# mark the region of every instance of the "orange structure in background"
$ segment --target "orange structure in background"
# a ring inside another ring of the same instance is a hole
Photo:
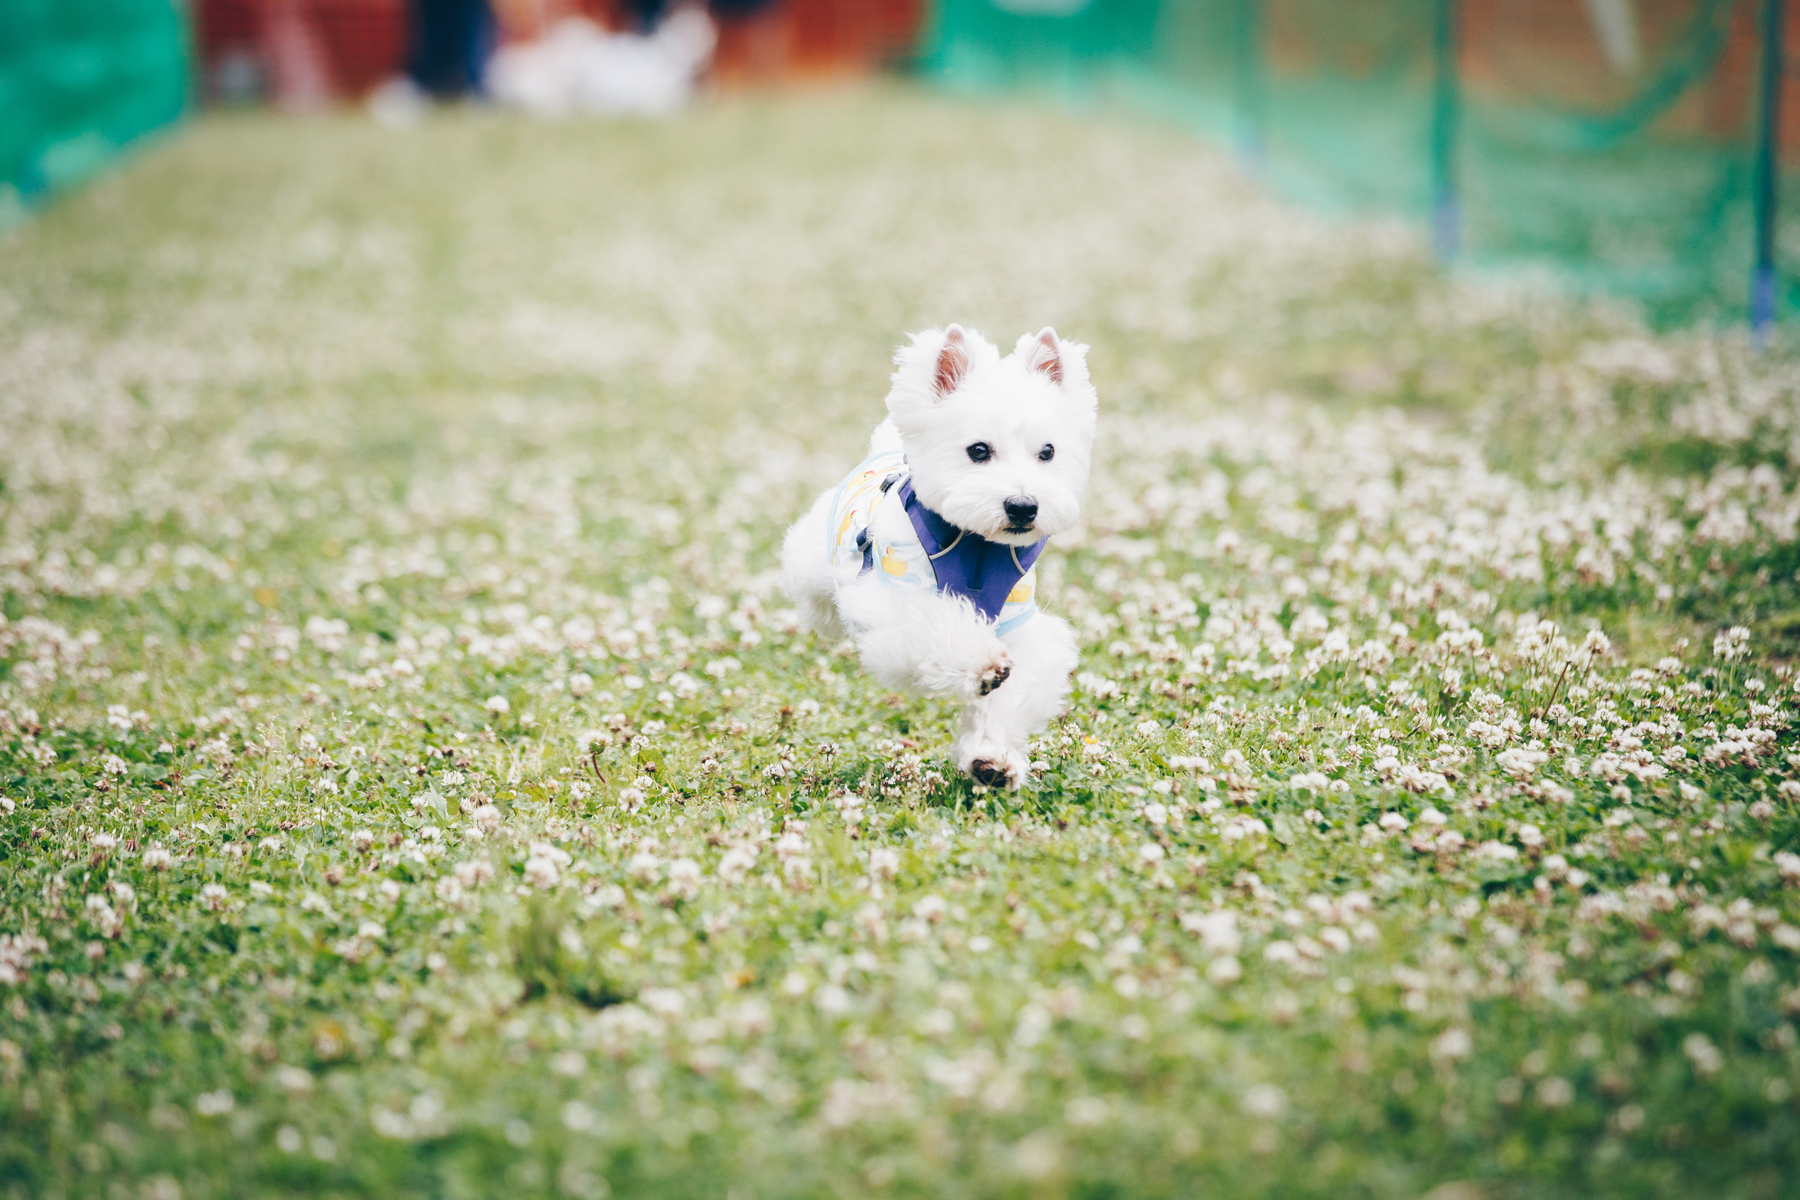
[[[192,10],[203,95],[213,101],[267,97],[291,107],[305,107],[330,100],[353,100],[405,69],[407,50],[407,0],[195,0]],[[729,86],[864,73],[913,55],[926,0],[779,0],[751,16],[719,18],[720,38],[710,77],[718,85]],[[626,27],[615,0],[491,0],[501,40],[529,40],[568,16],[583,16],[611,30]]]
[[[1609,111],[1641,87],[1656,65],[1678,60],[1700,42],[1708,6],[1695,0],[1635,0],[1630,6],[1641,63],[1611,61],[1601,38],[1597,37],[1590,6],[1565,0],[1461,0],[1462,28],[1460,66],[1468,88],[1515,103],[1541,102],[1558,109]],[[1738,138],[1751,118],[1761,41],[1760,4],[1735,4],[1724,8],[1725,28],[1716,63],[1696,77],[1655,124],[1663,133],[1721,139]],[[1782,90],[1780,128],[1784,151],[1800,152],[1800,89],[1790,68]],[[1800,8],[1789,6],[1781,35],[1787,62],[1800,61]]]

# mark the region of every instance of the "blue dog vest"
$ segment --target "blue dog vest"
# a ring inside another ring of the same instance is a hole
[[[903,454],[898,450],[879,453],[855,468],[834,494],[829,527],[834,565],[860,558],[859,574],[874,572],[891,585],[928,587],[967,600],[1004,635],[1036,615],[1034,565],[1047,544],[1047,538],[1027,547],[1006,546],[957,527],[926,507],[914,493]],[[890,492],[898,497],[908,518],[913,537],[889,543],[876,536],[871,522],[875,506]]]

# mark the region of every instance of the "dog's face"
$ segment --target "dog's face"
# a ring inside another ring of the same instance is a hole
[[[1025,546],[1065,530],[1077,519],[1090,468],[1098,398],[1088,376],[1085,345],[1058,339],[1053,329],[1021,337],[1012,353],[1002,359],[997,348],[976,333],[955,326],[916,334],[898,353],[887,406],[904,444],[915,492],[924,505],[958,527],[1000,543]]]

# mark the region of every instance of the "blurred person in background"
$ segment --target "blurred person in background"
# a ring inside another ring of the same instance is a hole
[[[486,65],[495,43],[495,24],[488,0],[408,0],[410,47],[406,75],[420,91],[441,98],[452,98],[482,92]]]
[[[431,98],[446,100],[486,94],[487,66],[497,40],[497,27],[488,0],[407,0],[407,55],[404,73],[387,81],[369,95],[369,110],[379,121],[394,126],[408,126],[421,119]]]

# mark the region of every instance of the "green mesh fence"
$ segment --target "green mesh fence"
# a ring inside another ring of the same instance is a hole
[[[1247,163],[1285,193],[1330,211],[1399,213],[1434,223],[1439,248],[1489,268],[1548,268],[1577,288],[1637,299],[1657,325],[1744,316],[1758,256],[1758,152],[1772,111],[1771,150],[1800,147],[1800,107],[1784,122],[1779,49],[1787,28],[1780,0],[938,0],[924,58],[928,72],[953,85],[980,89],[1037,88],[1075,97],[1116,96],[1234,144]],[[1784,175],[1780,208],[1770,207],[1768,258],[1785,312],[1800,298],[1800,191]]]
[[[0,228],[11,222],[44,197],[90,176],[134,138],[175,119],[183,109],[189,87],[186,15],[180,0],[0,0]]]

